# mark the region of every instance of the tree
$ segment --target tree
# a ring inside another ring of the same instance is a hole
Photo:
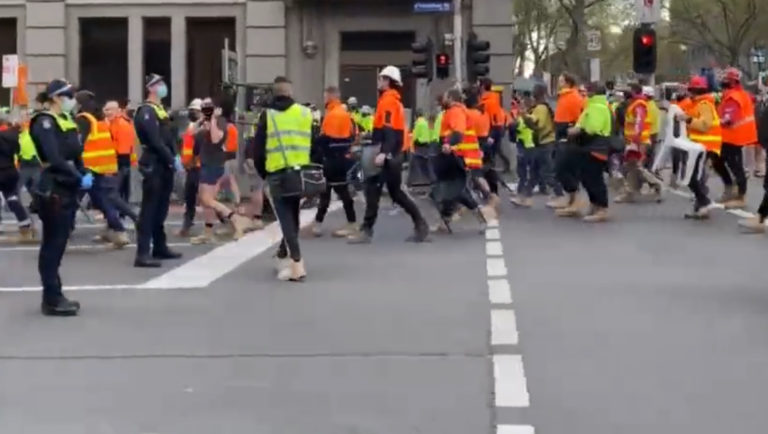
[[[587,12],[594,7],[608,2],[610,0],[557,0],[570,22],[570,34],[566,43],[566,49],[563,58],[565,67],[571,72],[583,78],[587,78],[587,66],[586,43],[585,36],[588,29],[587,20]]]
[[[768,3],[764,0],[670,0],[670,13],[673,36],[680,42],[693,47],[706,49],[714,58],[717,62],[723,65],[745,66],[746,55],[753,44],[758,40],[759,26],[755,25],[768,13]]]
[[[556,0],[519,0],[514,3],[518,33],[520,44],[524,46],[524,51],[530,55],[535,71],[541,71],[544,61],[549,57],[551,45],[554,41],[555,33],[562,21],[563,15],[558,10]]]

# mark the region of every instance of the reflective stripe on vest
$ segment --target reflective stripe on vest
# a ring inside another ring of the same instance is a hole
[[[19,157],[21,160],[26,161],[37,160],[38,158],[37,152],[33,141],[28,129],[25,129],[20,132],[19,137],[19,142],[20,146]]]
[[[646,111],[646,115],[641,133],[641,144],[650,144],[651,128],[651,121],[649,111],[649,107],[647,101],[640,99],[630,104],[626,111],[624,133],[626,140],[632,140],[635,136],[635,125],[636,121],[634,112],[637,107],[641,105],[645,107]]]
[[[470,169],[478,169],[482,168],[482,153],[480,149],[478,139],[475,130],[470,129],[465,131],[463,138],[461,143],[453,147],[455,154],[463,159],[467,168]]]
[[[194,165],[194,138],[193,134],[194,128],[194,124],[191,122],[182,136],[182,142],[181,157],[182,163],[185,167],[189,168]],[[199,167],[199,160],[197,164]]]
[[[157,105],[153,103],[149,102],[146,102],[141,105],[143,106],[147,106],[151,107],[154,111],[156,115],[159,120],[165,120],[169,118],[169,117],[165,109],[161,105]]]
[[[283,112],[271,109],[267,110],[266,153],[266,161],[265,168],[268,173],[273,173],[289,167],[299,167],[309,164],[310,160],[312,121],[312,115],[309,109],[298,104],[294,104]]]
[[[723,103],[730,99],[734,100],[738,103],[740,110],[740,119],[732,124],[723,127],[722,135],[724,143],[736,145],[751,145],[757,143],[757,126],[754,115],[754,105],[748,93],[743,90],[734,90],[732,91],[727,91],[724,96]]]
[[[712,112],[714,117],[713,122],[709,130],[705,132],[700,132],[689,129],[689,138],[693,141],[704,145],[707,150],[720,155],[722,144],[722,130],[719,116],[713,103],[706,100],[701,100],[697,105],[703,104],[708,105]],[[695,108],[694,110],[699,110]]]
[[[85,141],[82,155],[83,165],[88,169],[96,173],[104,175],[109,175],[117,173],[118,169],[117,158],[117,153],[110,132],[108,123],[105,121],[97,121],[95,117],[88,113],[81,113],[77,117],[85,117],[90,123],[90,131]]]

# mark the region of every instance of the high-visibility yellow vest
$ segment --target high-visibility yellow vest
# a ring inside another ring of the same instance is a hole
[[[81,113],[76,116],[86,118],[90,124],[90,131],[84,142],[82,157],[83,165],[88,169],[98,174],[107,175],[111,175],[118,172],[117,154],[114,143],[110,132],[109,125],[105,120],[99,121],[89,113]]]
[[[699,115],[699,105],[707,105],[713,114],[713,122],[708,131],[704,132],[697,131],[690,128],[688,129],[688,133],[690,140],[704,145],[706,149],[719,155],[721,151],[723,138],[722,137],[722,130],[720,118],[713,102],[704,98],[696,101],[697,105],[693,108],[693,115]]]
[[[441,138],[441,131],[442,119],[444,114],[444,110],[441,110],[435,118],[435,122],[432,129],[431,141],[435,142],[439,142]]]
[[[142,105],[151,107],[155,112],[158,119],[162,121],[168,119],[169,117],[165,109],[160,105],[148,102],[143,103]]]
[[[641,144],[647,145],[651,143],[651,122],[648,104],[644,99],[638,99],[631,103],[627,109],[625,119],[624,135],[626,140],[630,140],[635,137],[635,125],[636,121],[635,114],[635,109],[639,106],[644,106],[646,110],[646,115],[641,132]]]
[[[271,109],[267,110],[266,169],[267,173],[273,173],[289,167],[298,168],[310,163],[310,157],[312,126],[313,121],[311,111],[302,105],[294,103],[291,107],[282,112]]]
[[[20,160],[26,161],[37,160],[38,156],[34,143],[28,129],[25,128],[20,132],[19,137],[20,150],[18,155]]]

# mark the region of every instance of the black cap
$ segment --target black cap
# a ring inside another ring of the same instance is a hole
[[[69,82],[64,79],[54,79],[47,85],[46,89],[46,93],[48,97],[59,96],[66,96],[70,97],[70,98],[74,96],[74,88]]]
[[[148,88],[153,86],[157,84],[162,81],[163,81],[164,78],[160,75],[158,74],[152,73],[145,77],[145,87]]]

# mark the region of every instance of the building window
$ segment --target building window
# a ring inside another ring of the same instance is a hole
[[[236,48],[235,31],[235,17],[211,18],[190,17],[186,19],[187,43],[187,95],[189,99],[210,96],[214,97],[220,94],[222,78],[222,50],[224,49],[225,39],[229,40],[230,51]]]
[[[0,56],[12,54],[17,54],[17,22],[16,18],[0,18]],[[9,104],[10,100],[10,91],[6,88],[0,88],[0,106],[5,106]]]
[[[79,18],[80,40],[80,68],[79,87],[94,92],[98,101],[105,101],[111,99],[125,98],[128,93],[128,18],[99,17],[99,18]]]
[[[171,17],[146,17],[143,21],[143,32],[144,38],[143,55],[144,75],[155,73],[165,77],[167,83],[170,83],[171,77]],[[171,99],[172,86],[168,85],[168,95],[164,102],[169,103]]]

